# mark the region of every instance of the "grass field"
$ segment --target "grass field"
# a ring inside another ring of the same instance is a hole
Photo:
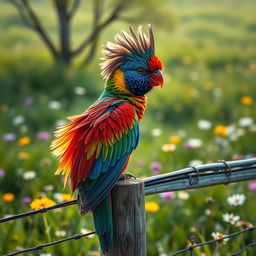
[[[176,170],[195,164],[214,162],[220,159],[231,160],[255,157],[256,149],[256,23],[255,19],[256,5],[253,0],[235,1],[228,0],[222,1],[198,0],[166,1],[174,16],[172,18],[176,22],[171,30],[154,23],[157,53],[164,63],[165,84],[162,89],[156,88],[148,97],[148,108],[141,124],[141,142],[133,154],[128,170],[139,177],[143,177]],[[75,65],[68,70],[61,66],[53,64],[50,55],[36,35],[22,25],[14,8],[3,2],[0,17],[1,40],[0,45],[0,197],[0,217],[31,210],[30,205],[31,201],[40,197],[46,197],[57,203],[70,199],[70,189],[63,191],[62,178],[53,174],[58,162],[52,156],[49,149],[55,127],[65,121],[66,116],[81,113],[96,99],[102,90],[104,83],[99,74],[100,46],[94,62],[88,67],[82,68]],[[250,224],[256,225],[255,215],[256,180],[237,184],[157,195],[147,197],[147,256],[167,255],[189,245],[188,237],[194,235],[197,243],[212,239],[212,232],[220,232],[226,234],[238,231],[242,228],[237,220],[231,223],[223,219],[223,214],[231,213]],[[0,225],[0,255],[62,238],[93,229],[91,215],[79,217],[76,207],[72,207],[45,214],[46,218],[37,216]],[[81,240],[69,242],[28,255],[98,255],[99,247],[96,236]],[[256,239],[256,235],[253,233],[230,240],[226,243],[202,248],[195,251],[195,255],[229,255]],[[57,37],[54,17],[49,2],[37,1],[34,5],[56,42]],[[74,23],[73,45],[78,45],[89,25],[90,15],[85,17],[80,11]],[[123,21],[112,25],[102,34],[101,42],[112,41],[114,35],[122,28],[127,29],[129,25]],[[246,199],[238,207],[228,203],[227,198],[234,194],[243,194]],[[256,254],[256,248],[251,248],[242,255],[252,256]],[[171,17],[162,17],[167,20]]]

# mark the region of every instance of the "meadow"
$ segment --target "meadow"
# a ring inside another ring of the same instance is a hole
[[[148,107],[141,124],[141,138],[139,146],[133,154],[127,170],[139,177],[145,177],[177,170],[192,165],[216,162],[221,159],[234,160],[256,157],[256,23],[255,19],[256,5],[252,0],[228,0],[222,1],[184,0],[182,1],[166,1],[174,14],[175,22],[172,31],[154,24],[157,55],[163,60],[164,66],[165,83],[162,89],[158,88],[148,95]],[[63,189],[62,177],[53,175],[58,163],[49,150],[55,127],[66,122],[66,116],[81,113],[98,97],[104,85],[99,68],[100,46],[97,52],[97,57],[87,68],[75,66],[68,68],[53,63],[48,53],[36,35],[23,25],[13,7],[3,2],[0,11],[1,42],[0,47],[0,218],[31,210],[31,203],[40,198],[48,198],[46,204],[65,202],[71,199],[71,192],[69,188]],[[189,244],[188,238],[193,235],[198,243],[212,239],[216,232],[228,234],[256,224],[255,215],[256,181],[248,181],[225,186],[223,185],[190,191],[170,192],[146,197],[147,239],[147,255],[152,256],[159,255],[164,256],[183,248]],[[56,240],[79,233],[83,233],[93,229],[91,214],[79,218],[75,205],[66,208],[16,221],[0,225],[0,255]],[[99,255],[99,245],[96,236],[91,237],[54,246],[35,253],[28,253],[23,255]],[[238,237],[224,243],[220,243],[195,250],[195,255],[228,255],[240,249],[244,245],[256,240],[256,233],[250,233]],[[56,37],[55,21],[48,5],[39,0],[35,5],[39,8],[40,14],[52,35]],[[128,29],[128,23],[118,21],[106,29],[101,38],[101,42],[112,41],[114,35],[122,29]],[[83,16],[80,12],[74,26],[74,45],[81,39],[83,31]],[[241,255],[256,255],[256,248],[252,248]],[[233,204],[231,196],[238,194],[239,203]]]

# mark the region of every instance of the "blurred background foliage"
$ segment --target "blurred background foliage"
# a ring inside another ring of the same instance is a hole
[[[50,155],[49,146],[56,126],[65,122],[65,116],[81,113],[98,97],[104,87],[99,68],[101,45],[108,41],[113,41],[113,36],[122,29],[127,30],[130,23],[134,28],[141,24],[146,28],[148,23],[153,24],[156,42],[156,52],[164,64],[165,84],[162,90],[158,88],[148,95],[148,109],[141,123],[141,141],[130,162],[129,171],[140,177],[176,170],[192,164],[215,162],[219,159],[231,160],[255,157],[256,115],[255,107],[256,95],[255,83],[256,65],[256,23],[255,19],[256,7],[255,1],[249,0],[240,1],[236,0],[182,0],[146,1],[142,0],[124,1],[82,1],[70,23],[70,40],[69,51],[75,51],[90,34],[107,20],[119,5],[123,6],[117,16],[97,34],[93,40],[68,62],[61,58],[55,58],[36,31],[24,25],[13,3],[30,3],[59,55],[63,51],[59,38],[58,19],[54,3],[70,5],[71,1],[38,1],[1,1],[0,18],[1,39],[0,44],[0,140],[0,217],[29,210],[30,201],[39,197],[48,197],[57,202],[66,201],[69,189],[63,191],[61,178],[53,175],[58,162]],[[211,233],[216,231],[226,233],[239,230],[239,226],[225,223],[222,218],[222,214],[229,212],[239,215],[240,219],[255,224],[255,213],[254,201],[256,190],[251,181],[231,185],[227,187],[221,186],[193,191],[146,197],[148,202],[155,202],[159,208],[148,208],[147,215],[148,255],[167,255],[186,246],[189,235],[193,234],[198,242],[211,239]],[[38,216],[26,220],[12,222],[0,226],[0,250],[1,254],[47,242],[43,220]],[[47,213],[48,223],[52,240],[82,232],[86,229],[93,229],[90,215],[80,219],[74,206],[54,213]],[[98,247],[97,239],[94,237],[45,249],[51,255],[97,255]],[[243,243],[255,240],[255,234],[250,237],[240,237],[234,242],[198,250],[197,255],[212,255],[219,250],[221,256],[239,249]],[[230,206],[225,199],[234,193],[245,194],[246,200],[243,206]],[[252,248],[246,255],[256,255]]]

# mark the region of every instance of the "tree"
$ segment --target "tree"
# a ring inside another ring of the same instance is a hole
[[[97,48],[99,37],[103,30],[108,26],[115,21],[120,20],[126,21],[132,23],[150,16],[151,21],[155,18],[159,21],[160,14],[165,8],[155,8],[155,1],[139,0],[92,0],[93,20],[90,33],[86,35],[84,39],[76,49],[72,49],[71,42],[71,23],[73,18],[80,7],[82,0],[52,0],[54,10],[57,16],[59,33],[58,46],[55,45],[31,4],[29,0],[5,0],[17,9],[20,16],[25,25],[37,34],[50,52],[53,58],[57,62],[62,62],[68,65],[71,64],[72,60],[83,52],[88,49],[87,54],[83,62],[84,65],[88,64],[93,58]],[[173,20],[171,19],[169,14],[168,18],[171,26]]]

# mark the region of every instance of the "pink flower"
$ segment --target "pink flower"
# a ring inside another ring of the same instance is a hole
[[[22,197],[22,202],[26,204],[30,204],[32,200],[30,197],[24,197],[23,199]]]
[[[12,133],[7,133],[3,135],[3,140],[7,142],[14,141],[16,139],[16,135]]]
[[[5,174],[5,173],[4,169],[0,168],[0,179],[3,178],[4,178]]]
[[[249,190],[256,192],[256,181],[253,181],[249,183],[248,186]]]
[[[156,162],[152,162],[150,165],[150,167],[152,171],[153,175],[157,175],[160,174],[160,170],[162,170],[162,164],[158,162],[154,161]]]
[[[176,196],[174,192],[162,192],[164,193],[160,193],[160,197],[165,200],[167,201],[168,200],[173,200]]]
[[[49,140],[50,138],[50,134],[47,132],[41,131],[43,132],[38,132],[37,134],[37,138],[40,140]]]

